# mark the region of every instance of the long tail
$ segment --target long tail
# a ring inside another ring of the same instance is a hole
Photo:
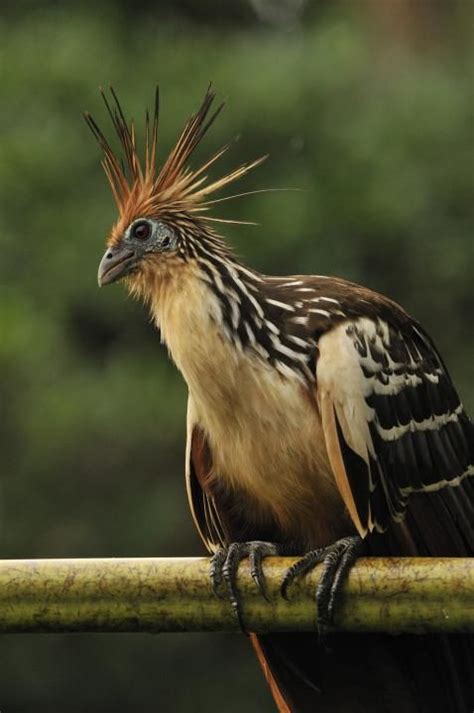
[[[472,713],[474,709],[474,635],[405,635],[397,636],[369,634],[362,635],[334,634],[328,642],[326,651],[319,651],[316,634],[274,634],[252,637],[253,644],[280,713],[449,713]],[[469,557],[474,555],[474,478],[469,478],[455,488],[447,487],[435,493],[414,495],[410,500],[405,522],[385,535],[375,535],[368,538],[369,554],[407,556],[458,556]]]

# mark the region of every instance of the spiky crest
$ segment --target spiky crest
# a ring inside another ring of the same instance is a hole
[[[264,161],[265,155],[252,162],[242,165],[220,178],[209,182],[206,172],[227,150],[230,144],[224,146],[202,165],[196,169],[192,169],[187,165],[190,157],[222,109],[223,104],[210,114],[215,95],[210,84],[199,109],[186,123],[174,147],[161,168],[157,167],[157,152],[159,121],[159,88],[156,89],[152,122],[147,109],[145,120],[145,140],[144,161],[139,158],[134,121],[127,121],[114,89],[110,87],[111,102],[104,91],[100,90],[107,110],[120,143],[124,158],[117,155],[92,116],[86,111],[85,118],[103,152],[102,164],[110,184],[119,212],[119,219],[112,233],[118,236],[137,215],[154,215],[158,213],[205,213],[217,200],[209,200],[209,196],[233,182]],[[244,222],[220,219],[203,215],[201,219],[218,222]]]

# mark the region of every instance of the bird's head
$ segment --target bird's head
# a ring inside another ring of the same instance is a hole
[[[217,180],[209,181],[206,174],[209,167],[223,155],[229,146],[223,147],[202,165],[192,170],[188,164],[189,158],[224,105],[211,112],[215,93],[209,88],[199,109],[187,122],[168,157],[159,168],[156,161],[158,137],[159,95],[156,89],[154,112],[151,120],[147,110],[145,122],[145,145],[142,159],[139,154],[134,124],[126,119],[115,92],[111,88],[111,101],[101,92],[121,148],[120,154],[115,153],[106,137],[88,112],[85,117],[103,152],[102,163],[113,193],[119,214],[108,238],[106,251],[100,263],[98,274],[99,285],[106,285],[125,278],[131,291],[146,296],[156,281],[163,281],[167,275],[178,273],[180,268],[197,256],[199,245],[203,241],[211,241],[216,249],[225,250],[225,246],[213,231],[212,223],[221,220],[206,214],[212,205],[220,200],[211,200],[212,194],[236,180],[263,161],[265,157],[241,166]]]

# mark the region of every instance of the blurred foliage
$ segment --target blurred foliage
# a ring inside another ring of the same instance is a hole
[[[95,277],[105,236],[114,218],[114,207],[100,167],[97,148],[79,115],[86,107],[104,124],[104,112],[95,87],[113,83],[129,113],[139,118],[158,78],[162,88],[162,157],[211,79],[228,106],[198,154],[203,158],[234,135],[241,138],[222,161],[222,171],[267,152],[271,158],[242,184],[242,188],[289,187],[304,190],[250,197],[221,205],[222,216],[258,221],[260,227],[228,227],[227,235],[251,264],[268,273],[328,272],[362,282],[397,299],[428,328],[441,350],[468,407],[474,407],[472,314],[474,307],[472,100],[471,3],[424,3],[425,15],[410,14],[408,1],[396,3],[400,17],[381,12],[386,3],[307,3],[301,0],[217,3],[186,0],[144,4],[140,11],[129,3],[4,2],[0,22],[1,111],[0,194],[1,431],[2,471],[1,553],[3,557],[43,557],[191,555],[203,552],[188,515],[183,480],[186,390],[142,307],[128,300],[120,287],[97,291]],[[243,636],[7,636],[1,639],[0,706],[6,711],[261,711],[274,710]]]

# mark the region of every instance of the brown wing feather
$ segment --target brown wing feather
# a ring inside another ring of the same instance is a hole
[[[221,521],[212,495],[210,491],[210,476],[212,468],[212,455],[204,433],[198,425],[193,403],[190,396],[188,402],[187,427],[186,462],[185,475],[188,500],[195,525],[208,551],[212,553],[220,546],[226,545],[227,534]]]
[[[345,465],[341,449],[341,441],[338,431],[334,406],[328,393],[322,393],[320,400],[320,409],[328,455],[334,474],[337,485],[350,515],[361,537],[365,536],[367,532],[367,527],[366,520],[360,515]],[[365,484],[366,478],[361,484]]]

